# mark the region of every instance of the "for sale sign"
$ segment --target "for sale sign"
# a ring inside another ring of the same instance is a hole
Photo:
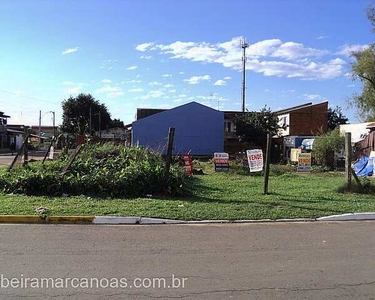
[[[261,149],[255,149],[253,150],[247,150],[247,156],[250,172],[255,172],[262,171],[263,169],[263,154]]]
[[[229,170],[229,154],[227,153],[214,153],[214,159],[215,171],[218,172],[228,172]]]
[[[298,161],[297,172],[310,173],[311,169],[311,153],[299,153],[298,157]]]
[[[184,162],[184,164],[185,174],[191,176],[189,175],[193,175],[193,167],[191,158],[190,154],[184,154],[183,153],[182,158]]]

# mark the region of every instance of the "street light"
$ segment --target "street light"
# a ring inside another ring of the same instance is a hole
[[[100,109],[99,112],[94,114],[92,114],[92,110],[90,106],[90,110],[89,112],[90,116],[89,121],[89,130],[90,132],[89,133],[91,137],[92,123],[92,116],[98,115],[99,117],[99,138],[101,138],[101,113]]]
[[[52,113],[53,117],[53,139],[56,135],[55,120],[55,112],[53,111],[49,111],[45,113],[42,116],[42,112],[40,109],[39,116],[39,147],[40,149],[41,141],[41,129],[42,117],[49,113]]]

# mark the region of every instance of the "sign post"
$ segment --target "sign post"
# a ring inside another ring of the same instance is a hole
[[[229,170],[229,154],[227,153],[214,153],[214,159],[215,171],[218,172],[228,172]]]
[[[247,156],[250,172],[258,172],[263,170],[263,155],[262,150],[258,149],[254,149],[256,150],[247,150]]]
[[[185,174],[189,176],[193,175],[193,169],[192,162],[190,154],[183,154],[182,157],[184,164]]]
[[[311,153],[299,153],[298,156],[298,161],[297,172],[304,173],[310,173],[311,171]]]
[[[271,151],[271,136],[269,132],[267,135],[266,155],[265,165],[264,180],[264,190],[263,194],[266,195],[268,194],[268,190],[269,174],[270,167]]]

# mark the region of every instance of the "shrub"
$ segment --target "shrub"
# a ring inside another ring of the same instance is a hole
[[[334,154],[335,151],[339,151],[344,148],[345,142],[345,138],[340,135],[339,129],[335,129],[326,133],[321,134],[315,138],[313,149],[313,154],[315,159],[317,163],[324,166],[328,166],[332,168],[333,164]]]
[[[29,195],[46,195],[51,196],[64,194],[76,195],[85,194],[112,197],[136,197],[151,194],[164,194],[173,195],[183,193],[185,179],[183,170],[176,165],[172,165],[168,182],[164,181],[164,163],[161,156],[149,150],[138,147],[126,147],[111,143],[101,144],[87,144],[66,173],[62,175],[61,171],[69,160],[69,156],[63,156],[55,161],[46,161],[44,165],[39,162],[31,163],[26,167],[17,167],[11,173],[3,172],[0,176],[0,189],[7,193],[21,193]]]

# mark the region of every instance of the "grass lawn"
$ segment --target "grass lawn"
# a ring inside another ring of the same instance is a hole
[[[262,195],[263,189],[263,180],[261,176],[215,173],[210,169],[204,171],[208,175],[196,175],[192,180],[191,185],[193,189],[192,195],[183,198],[169,199],[158,198],[112,199],[90,198],[86,196],[74,197],[30,197],[19,195],[8,195],[0,194],[0,214],[24,214],[33,215],[36,207],[45,206],[52,215],[107,215],[153,217],[187,220],[222,219],[247,219],[310,218],[352,212],[366,212],[375,211],[375,196],[368,194],[340,193],[338,189],[344,185],[344,175],[323,173],[319,174],[304,174],[288,173],[278,176],[271,176],[269,184],[269,195]]]

